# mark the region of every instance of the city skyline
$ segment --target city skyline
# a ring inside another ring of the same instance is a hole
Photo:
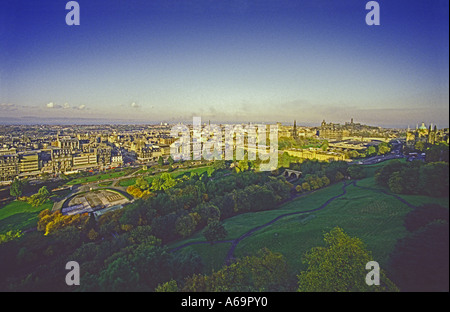
[[[436,124],[441,128],[449,126],[448,1],[397,1],[393,3],[380,1],[381,26],[366,26],[365,1],[336,2],[332,1],[231,1],[218,3],[211,1],[153,1],[146,3],[139,1],[80,1],[80,26],[66,26],[65,2],[55,1],[5,1],[0,6],[0,124],[111,123],[150,123],[188,121],[195,115],[215,123],[245,122],[292,123],[295,118],[299,125],[319,125],[322,119],[342,124],[352,118],[364,124],[404,128],[423,122]]]

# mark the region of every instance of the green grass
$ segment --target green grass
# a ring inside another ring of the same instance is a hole
[[[284,204],[277,209],[253,213],[247,213],[238,215],[228,219],[224,220],[223,224],[228,233],[227,237],[223,240],[228,240],[237,238],[248,231],[272,220],[280,215],[293,212],[310,210],[318,207],[326,202],[329,198],[341,193],[342,185],[341,183],[319,190],[308,196],[301,197],[291,202]],[[230,244],[228,243],[214,245],[215,249],[224,248],[223,252],[215,253],[209,248],[209,244],[194,245],[189,247],[195,250],[202,256],[207,270],[212,267],[216,270],[222,266]],[[189,238],[185,240],[179,241],[169,245],[169,248],[173,248],[189,242],[206,241],[200,230]],[[241,245],[254,236],[242,240],[236,250],[235,256],[240,256],[237,252]],[[286,218],[300,217],[299,215],[291,217]],[[262,246],[254,251],[256,251],[265,246]],[[253,235],[257,235],[258,232]]]
[[[1,208],[0,209],[0,233],[6,232],[10,230],[25,230],[29,228],[35,227],[37,225],[38,217],[39,212],[45,209],[51,209],[54,203],[50,200],[38,207],[33,207],[26,202],[18,201],[16,200]]]
[[[240,242],[234,252],[237,258],[256,253],[261,248],[266,247],[273,251],[282,253],[286,258],[293,274],[305,269],[302,259],[303,255],[313,247],[318,246],[323,246],[323,234],[338,226],[351,236],[360,238],[382,268],[386,268],[388,261],[397,241],[405,236],[407,232],[403,225],[404,217],[412,209],[394,197],[386,194],[360,188],[350,185],[345,195],[336,199],[322,210],[309,213],[290,216],[281,219],[269,226],[259,230]],[[226,239],[235,239],[252,229],[264,224],[285,213],[310,210],[319,207],[330,198],[342,193],[342,184],[339,183],[317,191],[289,202],[274,210],[239,215],[222,222],[229,233]],[[189,247],[197,251],[205,261],[205,270],[210,272],[211,268],[217,270],[223,265],[230,243],[225,243],[222,247],[214,246],[215,250],[210,249],[209,245],[196,245]],[[433,202],[445,207],[449,206],[448,198],[434,198],[416,195],[402,195],[401,197],[414,205]],[[372,176],[356,182],[361,186],[379,189]],[[186,240],[175,243],[168,247],[175,247],[191,241],[205,241],[200,232]],[[222,249],[216,254],[218,247]]]
[[[183,169],[177,170],[170,172],[173,178],[179,178],[183,176],[185,174],[191,174],[191,172],[195,172],[198,174],[202,174],[202,173],[207,171],[210,166],[206,166],[206,167],[193,168],[187,169]],[[119,186],[126,187],[130,186],[135,184],[138,177],[132,177],[134,178],[129,178],[120,180],[119,182]],[[163,173],[158,173],[154,175],[145,176],[141,176],[150,184],[151,184],[154,178],[162,174]]]
[[[66,183],[68,185],[72,185],[86,183],[95,182],[110,179],[119,178],[124,176],[130,173],[129,170],[122,170],[122,171],[107,173],[97,175],[78,178],[76,178]]]
[[[271,226],[260,231],[240,243],[236,249],[235,254],[238,257],[253,253],[263,247],[267,247],[272,250],[283,253],[294,272],[305,268],[302,262],[302,256],[313,247],[323,245],[323,234],[336,226],[342,227],[347,234],[360,238],[366,245],[368,250],[372,251],[375,260],[379,262],[382,267],[387,264],[388,257],[398,240],[406,235],[406,230],[403,225],[404,216],[410,211],[409,207],[390,196],[357,188],[351,185],[347,189],[347,194],[334,201],[324,209],[309,214],[312,218],[299,220],[299,215],[280,220]],[[303,201],[299,200],[291,204],[301,205]],[[314,198],[318,195],[310,195]]]

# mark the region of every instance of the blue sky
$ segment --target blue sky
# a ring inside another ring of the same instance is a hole
[[[194,1],[80,0],[80,26],[65,25],[65,0],[37,1],[3,0],[0,4],[0,122],[54,123],[63,120],[70,122],[127,122],[192,121],[194,115],[213,122],[279,122],[292,123],[295,118],[299,125],[318,125],[323,119],[333,122],[357,121],[373,125],[408,127],[423,122],[448,128],[449,98],[449,4],[447,0],[417,1],[379,1],[381,26],[366,26],[365,21],[367,1],[355,0],[268,0]]]

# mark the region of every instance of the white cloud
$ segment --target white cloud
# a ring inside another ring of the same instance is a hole
[[[66,109],[70,108],[70,106],[67,102],[62,105],[58,104],[55,104],[54,102],[50,102],[46,104],[46,108],[51,109]]]
[[[13,111],[17,110],[17,106],[15,104],[9,103],[0,103],[0,110],[3,111]]]
[[[140,107],[139,104],[138,104],[134,102],[133,102],[129,105],[133,108],[139,108]]]

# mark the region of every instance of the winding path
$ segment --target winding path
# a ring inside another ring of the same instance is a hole
[[[331,202],[340,197],[346,194],[346,187],[354,183],[346,183],[344,180],[342,188],[342,193],[338,195],[332,197],[319,207],[311,210],[294,212],[290,213],[283,214],[264,224],[254,228],[248,231],[239,237],[233,240],[224,240],[212,242],[215,244],[220,243],[231,243],[231,246],[227,253],[225,260],[225,264],[230,264],[234,259],[234,251],[238,244],[244,239],[250,236],[255,232],[269,226],[277,221],[281,219],[289,216],[308,213],[320,210],[328,206]],[[183,248],[194,245],[203,244],[211,244],[211,242],[205,241],[199,241],[195,242],[190,242],[179,246],[171,250],[170,252],[175,252]]]
[[[416,208],[416,206],[410,203],[404,199],[397,195],[381,189],[376,189],[357,185],[356,181],[353,180],[347,183],[346,181],[343,182],[342,193],[332,197],[319,207],[314,209],[283,214],[264,224],[256,227],[246,232],[236,239],[215,241],[213,244],[224,243],[231,243],[231,246],[228,251],[225,260],[225,264],[228,265],[235,259],[234,252],[237,246],[241,241],[250,236],[255,232],[260,230],[271,225],[277,221],[283,218],[294,215],[309,213],[321,210],[328,206],[332,202],[337,199],[345,195],[347,191],[347,187],[351,185],[364,189],[385,194],[386,195],[392,196],[406,205],[411,208]],[[171,252],[175,252],[183,248],[194,245],[203,244],[211,244],[211,242],[205,241],[198,241],[194,242],[190,242],[179,246],[169,251]]]

